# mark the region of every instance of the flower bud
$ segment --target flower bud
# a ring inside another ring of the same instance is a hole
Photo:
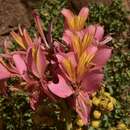
[[[106,92],[104,92],[104,95],[108,97],[110,97],[110,93]]]
[[[114,106],[112,102],[109,102],[107,106],[107,110],[110,111],[112,111],[114,108]]]
[[[118,129],[121,130],[126,130],[127,128],[125,124],[123,123],[119,123],[117,126]]]
[[[92,121],[92,127],[95,128],[99,128],[100,126],[100,121],[99,120],[96,120]]]
[[[101,116],[101,112],[97,110],[96,109],[93,113],[93,115],[95,119],[99,119]]]
[[[101,100],[96,97],[95,96],[92,100],[92,103],[96,106],[98,106],[100,102],[100,101]]]
[[[107,108],[108,101],[104,100],[101,100],[99,106],[100,104],[100,109],[102,110],[106,110]]]
[[[116,103],[116,99],[112,97],[110,97],[111,102],[115,105]]]
[[[83,121],[78,117],[76,120],[76,124],[80,127],[83,127],[84,125]]]

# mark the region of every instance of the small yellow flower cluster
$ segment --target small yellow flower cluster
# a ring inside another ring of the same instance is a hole
[[[92,96],[92,104],[97,107],[101,110],[106,111],[112,111],[113,110],[115,105],[116,105],[116,101],[115,98],[114,98],[109,94],[111,93],[105,92],[106,91],[102,88],[98,93],[94,93]]]
[[[93,120],[91,123],[92,127],[95,128],[99,128],[101,123],[101,121],[99,120]]]
[[[127,128],[126,124],[122,123],[124,122],[119,122],[116,127],[113,127],[108,130],[130,130],[129,128]]]
[[[115,104],[116,106],[116,102],[115,98],[114,98],[109,94],[111,93],[105,92],[104,88],[102,88],[99,92],[93,93],[92,98],[92,105],[96,107],[96,110],[93,111],[93,120],[91,122],[91,126],[94,128],[99,128],[101,123],[101,116],[102,116],[104,111],[108,111],[111,112],[114,108]],[[103,111],[102,113],[100,112]]]

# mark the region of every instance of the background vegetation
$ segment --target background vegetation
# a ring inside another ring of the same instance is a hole
[[[128,12],[125,11],[122,5],[122,0],[114,0],[111,6],[93,4],[89,5],[90,11],[90,15],[88,23],[97,23],[104,25],[106,32],[112,35],[113,39],[109,44],[113,49],[113,55],[107,66],[105,68],[105,78],[104,83],[106,90],[112,94],[117,100],[117,105],[115,109],[112,113],[108,113],[104,114],[101,120],[101,127],[97,130],[106,130],[117,125],[119,121],[124,122],[130,129],[130,25],[127,19]],[[16,94],[9,93],[11,94],[7,97],[0,96],[0,129],[2,130],[2,127],[7,130],[33,130],[31,129],[38,130],[56,130],[55,124],[49,121],[49,128],[45,124],[47,123],[47,119],[40,119],[36,116],[38,112],[34,113],[32,111],[29,107],[28,103],[28,99],[25,95],[20,93]],[[47,32],[47,27],[52,20],[53,26],[53,35],[55,39],[62,40],[59,38],[62,34],[63,30],[63,18],[60,13],[60,12],[63,7],[67,7],[67,0],[44,0],[40,7],[37,8],[38,11],[43,21],[45,29]],[[53,114],[53,118],[56,119],[58,114]],[[93,126],[89,126],[89,130],[94,130]],[[32,25],[30,32],[34,31],[33,27]],[[9,82],[12,84],[16,81],[12,80]],[[60,125],[59,126],[59,130],[61,130]],[[15,48],[15,44],[14,46],[11,48]],[[41,112],[41,109],[37,110]]]

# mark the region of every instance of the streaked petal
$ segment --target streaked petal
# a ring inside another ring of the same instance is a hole
[[[97,28],[93,25],[90,25],[86,30],[85,28],[85,32],[83,33],[85,33],[82,41],[82,51],[83,51],[93,42],[96,29]]]
[[[32,46],[33,44],[32,40],[26,29],[23,30],[23,35],[28,46]]]
[[[22,38],[22,37],[13,31],[12,30],[11,34],[14,39],[19,45],[20,46],[24,49],[26,49],[26,47]]]
[[[60,69],[61,68],[63,72],[68,78],[69,79],[73,82],[75,82],[76,78],[76,75],[75,68],[77,65],[77,64],[74,53],[73,52],[69,52],[69,53],[64,54],[60,53],[62,54],[57,54],[56,56],[60,65]]]
[[[75,108],[76,106],[76,111],[82,120],[85,126],[86,125],[87,125],[89,120],[91,107],[88,94],[83,92],[80,92],[76,99],[76,103]]]
[[[62,98],[66,98],[72,95],[73,94],[73,90],[72,90],[71,86],[69,86],[66,80],[60,75],[58,75],[59,81],[59,82],[55,84],[56,83],[50,82],[48,85],[48,87],[51,92],[57,96]]]
[[[95,46],[91,46],[86,49],[88,50],[85,50],[83,54],[81,56],[79,60],[79,62],[77,68],[77,75],[79,78],[80,79],[87,70],[89,65],[92,61],[92,60],[95,55],[97,51],[97,47]]]

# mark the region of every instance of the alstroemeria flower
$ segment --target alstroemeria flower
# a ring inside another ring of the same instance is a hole
[[[61,12],[64,16],[66,19],[69,29],[75,31],[81,31],[79,30],[83,29],[84,26],[87,18],[88,17],[89,9],[87,7],[83,7],[79,13],[78,15],[73,14],[69,9],[63,9]]]
[[[61,53],[61,52],[57,54],[56,55],[58,59],[59,65],[62,72],[62,75],[58,76],[59,78],[59,82],[57,83],[50,82],[48,86],[50,91],[59,97],[64,98],[68,98],[68,101],[70,105],[74,108],[81,118],[83,120],[84,124],[87,124],[89,119],[89,115],[91,108],[90,102],[89,102],[91,94],[96,91],[100,88],[100,84],[103,79],[103,74],[102,69],[110,57],[111,55],[111,48],[105,45],[105,44],[111,40],[111,38],[110,37],[105,39],[106,40],[103,39],[104,31],[103,27],[98,25],[90,25],[85,29],[78,31],[80,32],[69,30],[65,30],[65,32],[63,36],[63,40],[67,43],[68,46],[70,46],[70,52],[66,53]]]
[[[101,71],[97,69],[93,69],[93,59],[96,57],[97,49],[97,47],[95,46],[89,46],[84,52],[79,59],[79,61],[77,61],[74,52],[69,52],[65,54],[59,53],[57,56],[60,66],[61,69],[63,74],[58,76],[59,78],[59,82],[57,83],[50,82],[48,85],[50,91],[59,97],[63,98],[67,98],[71,96],[73,96],[72,101],[70,101],[75,103],[73,104],[72,107],[75,106],[74,108],[79,115],[82,119],[85,125],[86,124],[87,124],[90,111],[89,96],[90,95],[97,90],[100,86],[101,80],[102,82],[103,76],[102,71]],[[95,65],[96,63],[96,62],[94,63]]]

